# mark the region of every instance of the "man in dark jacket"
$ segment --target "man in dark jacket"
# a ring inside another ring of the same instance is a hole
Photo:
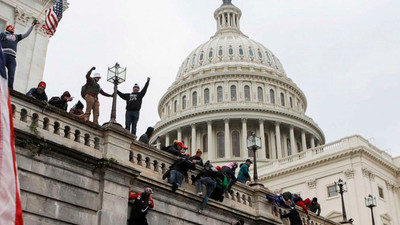
[[[319,205],[318,200],[315,196],[312,200],[311,204],[307,205],[307,208],[311,211],[315,213],[319,216],[320,216],[321,209],[320,207],[320,203]]]
[[[209,161],[207,161],[206,165],[205,165],[203,170],[199,173],[198,177],[203,176],[199,181],[198,184],[198,195],[201,196],[203,195],[202,188],[203,190],[203,183],[206,187],[206,193],[203,199],[202,205],[198,211],[199,213],[203,213],[202,212],[208,202],[208,200],[216,187],[217,183],[224,179],[224,175],[211,165],[210,166]],[[195,183],[196,178],[192,178],[192,182],[194,181]]]
[[[252,163],[253,162],[249,159],[247,159],[245,163],[240,166],[240,169],[237,178],[238,181],[244,184],[246,184],[246,181],[249,180],[250,180],[249,169],[249,168]]]
[[[117,92],[120,97],[125,100],[126,100],[126,112],[125,129],[130,130],[132,134],[136,135],[136,129],[137,123],[139,119],[139,113],[141,108],[142,100],[146,93],[149,84],[150,78],[148,77],[145,85],[143,89],[139,92],[140,88],[138,84],[136,82],[133,88],[133,92],[131,93],[123,93],[119,91]]]
[[[51,98],[49,101],[49,104],[54,106],[65,111],[67,111],[68,104],[68,101],[72,101],[73,99],[68,91],[65,91],[61,96],[61,97],[56,96]]]
[[[93,67],[87,72],[86,77],[86,93],[84,97],[84,98],[86,102],[86,108],[85,117],[84,115],[85,120],[89,120],[90,114],[91,116],[91,112],[93,109],[93,123],[98,124],[99,113],[99,109],[100,105],[98,99],[98,95],[99,93],[107,97],[113,97],[113,96],[103,91],[98,83],[101,77],[102,76],[98,73],[94,73],[92,77],[91,76],[92,71],[96,69],[97,68]]]
[[[129,217],[129,225],[148,225],[146,217],[149,208],[153,208],[154,206],[154,202],[151,196],[153,192],[151,188],[147,187],[142,193],[136,192],[135,193],[131,191],[129,193],[129,202],[133,202],[131,212],[128,217]]]
[[[145,143],[145,144],[149,144],[149,141],[152,134],[154,130],[154,128],[152,127],[148,127],[145,133],[146,134],[141,135],[139,139],[139,141]]]
[[[4,33],[0,33],[0,39],[5,58],[5,66],[7,67],[8,75],[8,85],[10,89],[13,89],[14,78],[16,69],[16,62],[17,46],[18,42],[29,36],[32,31],[34,27],[38,22],[35,18],[30,28],[23,34],[18,34],[16,35],[14,34],[15,28],[13,25],[9,25],[6,27],[6,31]]]
[[[294,207],[294,205],[291,210],[290,209],[289,213],[284,214],[280,216],[281,219],[285,218],[289,218],[290,222],[290,225],[301,225],[303,224],[301,220],[301,218],[298,212]]]
[[[195,169],[195,164],[194,164],[189,160],[189,156],[187,155],[183,155],[183,156],[174,162],[170,169],[170,176],[168,180],[168,183],[172,184],[172,192],[175,192],[178,187],[181,187],[184,177],[187,176],[187,171],[190,169]]]
[[[41,81],[38,85],[38,87],[36,88],[32,88],[25,94],[28,96],[40,101],[43,101],[47,102],[48,100],[48,98],[45,92],[46,84],[45,82]]]

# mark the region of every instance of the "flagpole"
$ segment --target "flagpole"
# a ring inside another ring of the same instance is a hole
[[[38,20],[46,9],[51,0],[48,0],[44,7],[40,13],[35,19]]]

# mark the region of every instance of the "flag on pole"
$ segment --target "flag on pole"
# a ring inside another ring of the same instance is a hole
[[[63,9],[63,0],[56,0],[56,2],[53,7],[50,8],[45,11],[45,25],[42,26],[42,28],[48,35],[53,36],[56,31],[58,24],[60,21],[62,17]]]
[[[22,210],[20,196],[18,174],[16,160],[14,141],[13,119],[12,114],[10,98],[8,87],[7,77],[5,71],[5,64],[4,57],[0,42],[0,225],[23,225]]]

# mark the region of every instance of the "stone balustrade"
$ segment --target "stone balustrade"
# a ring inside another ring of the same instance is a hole
[[[29,98],[19,93],[12,91],[12,104],[15,132],[18,146],[17,159],[22,163],[20,167],[22,198],[27,200],[23,203],[27,224],[35,224],[41,216],[53,224],[57,221],[72,223],[77,220],[56,213],[52,214],[41,211],[41,207],[46,208],[43,197],[49,198],[48,202],[57,205],[59,201],[73,214],[78,212],[87,223],[95,221],[99,224],[108,224],[112,221],[116,224],[123,224],[126,219],[127,199],[127,193],[130,186],[139,189],[148,184],[159,191],[154,197],[158,205],[176,205],[177,209],[186,211],[180,218],[162,207],[153,209],[149,215],[152,222],[165,218],[173,217],[177,220],[211,220],[218,224],[230,218],[240,217],[245,219],[246,223],[269,224],[282,224],[279,214],[286,211],[269,203],[265,196],[272,193],[266,188],[258,186],[252,187],[238,183],[233,186],[231,194],[226,193],[223,203],[211,200],[206,209],[210,209],[206,216],[197,214],[196,210],[203,198],[196,195],[197,189],[187,178],[175,194],[169,192],[171,186],[161,177],[177,158],[152,146],[137,142],[135,137],[126,130],[114,124],[99,126],[41,102]],[[27,147],[20,143],[28,137],[35,142],[49,144],[52,152],[43,152],[43,156],[30,155]],[[337,224],[317,216],[311,216],[310,225]],[[61,198],[53,190],[61,191],[58,187],[67,188],[71,198]],[[97,164],[92,162],[89,166],[89,161],[101,162],[113,158],[114,165]],[[39,175],[42,183],[40,189],[32,188],[37,184],[32,184]],[[89,194],[94,202],[77,201],[73,198],[84,198]],[[202,168],[198,165],[196,170],[190,171],[188,177],[197,174]],[[173,202],[175,198],[183,199],[182,206]],[[68,177],[60,177],[55,174],[69,174]],[[307,217],[301,212],[303,220]],[[300,156],[295,160],[303,160]],[[87,163],[88,169],[83,169]],[[283,220],[284,225],[289,221]],[[44,184],[49,181],[51,185]]]

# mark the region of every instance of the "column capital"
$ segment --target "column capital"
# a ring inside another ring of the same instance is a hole
[[[259,119],[259,123],[264,123],[264,119]]]
[[[207,124],[210,125],[212,124],[212,120],[207,120]]]
[[[289,125],[289,128],[292,130],[294,130],[294,126],[293,125]]]
[[[275,120],[275,124],[274,122],[275,126],[279,126],[280,124],[280,122],[276,121]]]
[[[247,122],[247,118],[241,118],[241,120],[244,124],[245,123]]]
[[[193,128],[197,127],[196,126],[196,123],[192,123],[191,126]]]
[[[224,121],[226,123],[228,123],[230,119],[229,118],[225,118]]]

